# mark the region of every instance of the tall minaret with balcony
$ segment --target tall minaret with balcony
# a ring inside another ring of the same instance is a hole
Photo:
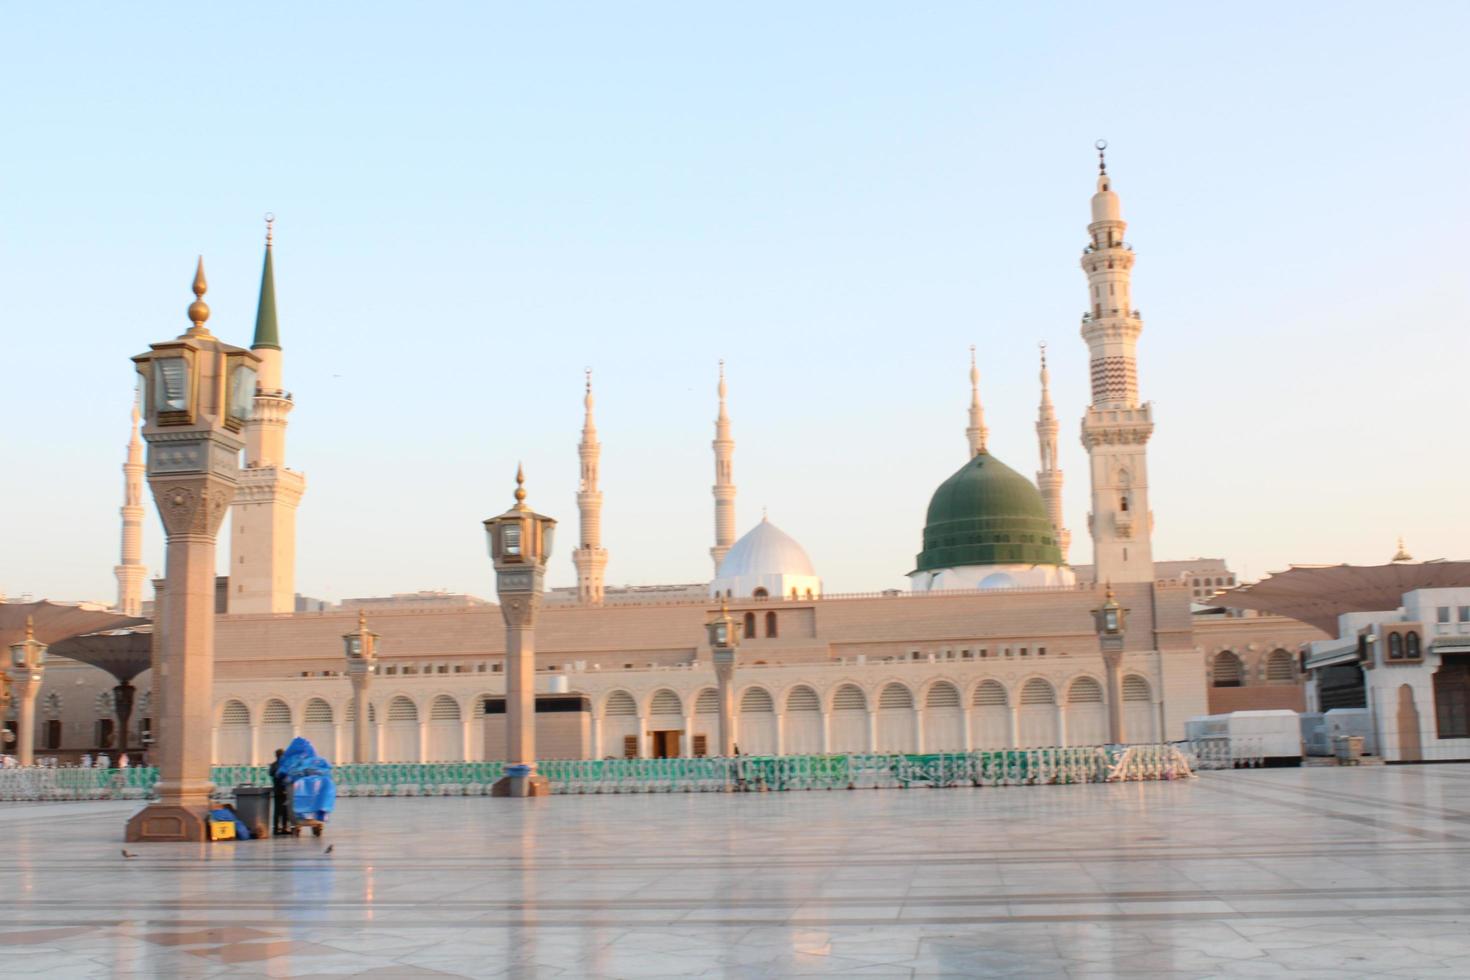
[[[724,371],[724,361],[720,360],[718,388],[719,406],[715,429],[716,434],[712,446],[715,456],[715,483],[712,490],[715,501],[715,545],[710,551],[717,576],[721,562],[735,541],[735,506],[736,488],[733,482],[733,457],[734,441],[731,435],[731,424],[727,409],[727,387]]]
[[[1040,370],[1041,398],[1036,426],[1040,453],[1040,468],[1037,474],[1037,484],[1054,528],[1063,562],[1067,561],[1071,535],[1063,525],[1063,472],[1058,466],[1058,439],[1059,427],[1049,388],[1049,372],[1046,360],[1045,343],[1040,345],[1041,366]]]
[[[282,388],[282,357],[273,280],[272,217],[268,215],[265,253],[252,351],[261,358],[252,418],[245,426],[245,458],[232,508],[228,611],[232,613],[292,613],[295,607],[294,561],[296,511],[305,487],[305,476],[285,467],[285,441],[287,418],[294,406],[291,394]]]
[[[969,425],[966,430],[970,460],[986,451],[988,436],[988,429],[984,423],[984,415],[978,389],[979,375],[976,359],[975,346],[970,346],[970,377],[972,389],[972,397],[969,412]]]
[[[131,415],[131,434],[123,470],[125,479],[125,500],[120,510],[122,523],[120,562],[115,568],[118,587],[117,610],[126,616],[136,617],[141,615],[143,586],[147,576],[146,568],[142,563],[142,528],[145,510],[143,502],[144,462],[143,447],[139,435],[140,413],[136,396]]]
[[[577,498],[580,520],[580,542],[572,557],[577,571],[578,600],[585,603],[602,604],[604,597],[604,573],[608,555],[601,542],[602,495],[598,482],[600,450],[594,419],[591,369],[586,372],[585,409],[584,427],[578,449],[580,461],[580,482]]]
[[[1090,241],[1080,261],[1088,280],[1090,308],[1083,316],[1081,335],[1089,346],[1092,400],[1082,422],[1082,442],[1090,457],[1091,501],[1089,528],[1093,541],[1097,582],[1151,582],[1155,578],[1151,548],[1152,514],[1149,507],[1146,445],[1153,430],[1151,405],[1139,403],[1135,345],[1143,327],[1138,311],[1132,307],[1130,288],[1134,251],[1124,240],[1125,225],[1103,154],[1107,143],[1099,140],[1099,175],[1091,206]]]

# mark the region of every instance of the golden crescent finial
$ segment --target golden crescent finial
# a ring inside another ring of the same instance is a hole
[[[273,238],[273,225],[276,217],[273,212],[267,211],[264,216],[266,224],[266,234],[265,243],[267,248],[271,247]]]
[[[1095,147],[1098,151],[1099,163],[1099,171],[1100,175],[1106,175],[1105,151],[1108,147],[1108,141],[1105,139],[1100,139],[1095,142]]]
[[[518,506],[523,506],[527,495],[524,485],[525,479],[522,463],[518,463],[516,478],[517,487],[514,494]]]

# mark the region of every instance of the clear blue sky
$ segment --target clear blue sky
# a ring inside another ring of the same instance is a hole
[[[493,592],[479,521],[509,505],[516,460],[525,460],[532,504],[565,522],[552,584],[570,584],[582,368],[596,369],[610,583],[703,580],[709,575],[715,362],[729,362],[741,530],[769,515],[805,544],[831,592],[890,588],[913,566],[929,492],[964,460],[967,345],[978,344],[992,451],[1023,473],[1035,472],[1036,342],[1050,341],[1074,561],[1088,561],[1086,461],[1076,435],[1087,396],[1080,255],[1101,136],[1137,251],[1141,392],[1156,405],[1151,474],[1158,558],[1221,555],[1252,577],[1293,562],[1382,562],[1401,533],[1417,557],[1469,557],[1466,381],[1470,4],[824,4],[496,4],[10,5],[0,66],[7,149],[0,191],[6,418],[0,590],[60,598],[111,598],[133,354],[184,329],[194,255],[205,254],[216,334],[246,344],[253,321],[265,210],[277,212],[277,281],[287,385],[296,395],[288,458],[310,481],[299,515],[298,590],[330,598],[430,588]],[[161,567],[162,533],[150,506],[146,561]]]

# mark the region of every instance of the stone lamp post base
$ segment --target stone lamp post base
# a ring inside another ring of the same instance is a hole
[[[203,842],[208,840],[206,814],[203,810],[167,804],[154,804],[145,808],[130,818],[126,826],[125,842]]]
[[[526,776],[503,776],[492,784],[490,796],[495,797],[527,797],[546,796],[551,794],[551,788],[548,778],[537,774]]]

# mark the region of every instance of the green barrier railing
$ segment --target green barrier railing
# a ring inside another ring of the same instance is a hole
[[[854,754],[538,761],[537,768],[558,794],[681,792],[780,791],[1097,783],[1125,779],[1172,779],[1190,775],[1193,760],[1171,745],[1142,745],[1011,749],[964,753],[902,754]],[[486,795],[505,768],[501,761],[433,763],[379,763],[338,765],[332,771],[340,797]],[[124,769],[34,768],[0,770],[0,800],[143,799],[150,795],[159,775],[152,766]],[[270,785],[267,766],[215,766],[212,771],[217,796],[226,797],[239,785]]]

